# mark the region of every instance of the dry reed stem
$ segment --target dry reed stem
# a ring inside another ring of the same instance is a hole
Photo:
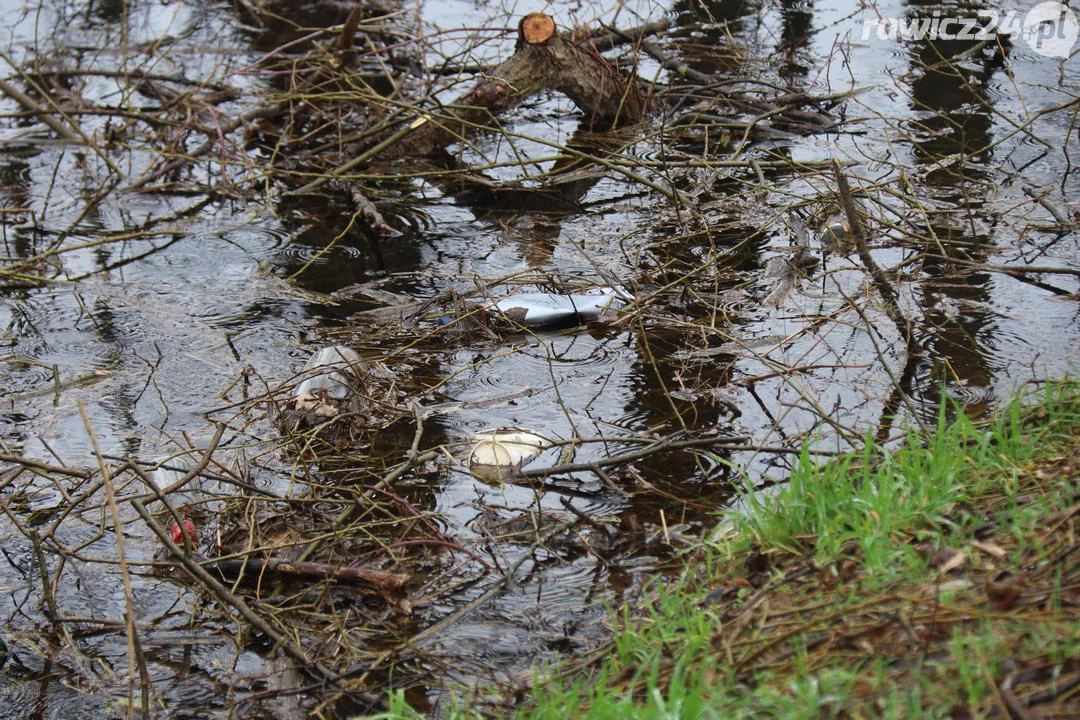
[[[99,468],[116,539],[116,546],[121,575],[125,607],[124,618],[127,634],[128,689],[127,716],[134,719],[136,707],[135,688],[136,676],[139,680],[142,715],[149,714],[151,682],[139,644],[138,632],[135,626],[135,608],[129,568],[127,562],[123,533],[123,524],[116,498],[116,490],[110,469],[102,455],[100,446],[83,403],[78,401],[77,406],[99,464]]]

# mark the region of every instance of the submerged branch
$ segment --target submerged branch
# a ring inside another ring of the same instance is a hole
[[[0,79],[0,92],[9,97],[28,110],[63,139],[75,143],[83,143],[84,139],[81,135],[64,123],[56,119],[50,111],[42,107],[31,98],[20,90],[4,80]]]

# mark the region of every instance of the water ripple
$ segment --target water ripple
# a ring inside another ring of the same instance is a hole
[[[294,242],[280,248],[279,252],[282,257],[294,262],[320,264],[329,264],[358,259],[364,254],[358,248],[347,245],[335,245],[328,247],[317,247]]]

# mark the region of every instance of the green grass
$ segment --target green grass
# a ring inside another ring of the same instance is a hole
[[[868,440],[865,450],[822,465],[803,453],[786,484],[768,496],[744,487],[745,512],[723,516],[724,537],[689,552],[680,579],[655,582],[645,603],[621,609],[614,638],[601,657],[538,671],[532,698],[518,710],[520,719],[648,720],[665,718],[1010,717],[1010,707],[1032,702],[1047,716],[1079,713],[1080,662],[1080,552],[1073,554],[1080,515],[1059,512],[1077,503],[1080,492],[1080,384],[1063,381],[1012,403],[987,423],[941,417],[931,438],[911,434],[902,448],[887,452]],[[386,717],[415,717],[399,699]],[[479,717],[463,707],[453,717]]]

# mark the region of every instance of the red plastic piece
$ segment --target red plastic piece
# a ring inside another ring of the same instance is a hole
[[[184,533],[185,530],[193,545],[197,545],[198,541],[198,535],[196,527],[192,521],[185,519],[183,522],[183,530],[180,524],[174,522],[170,528],[170,534],[173,542],[178,545],[183,546],[184,542]]]

